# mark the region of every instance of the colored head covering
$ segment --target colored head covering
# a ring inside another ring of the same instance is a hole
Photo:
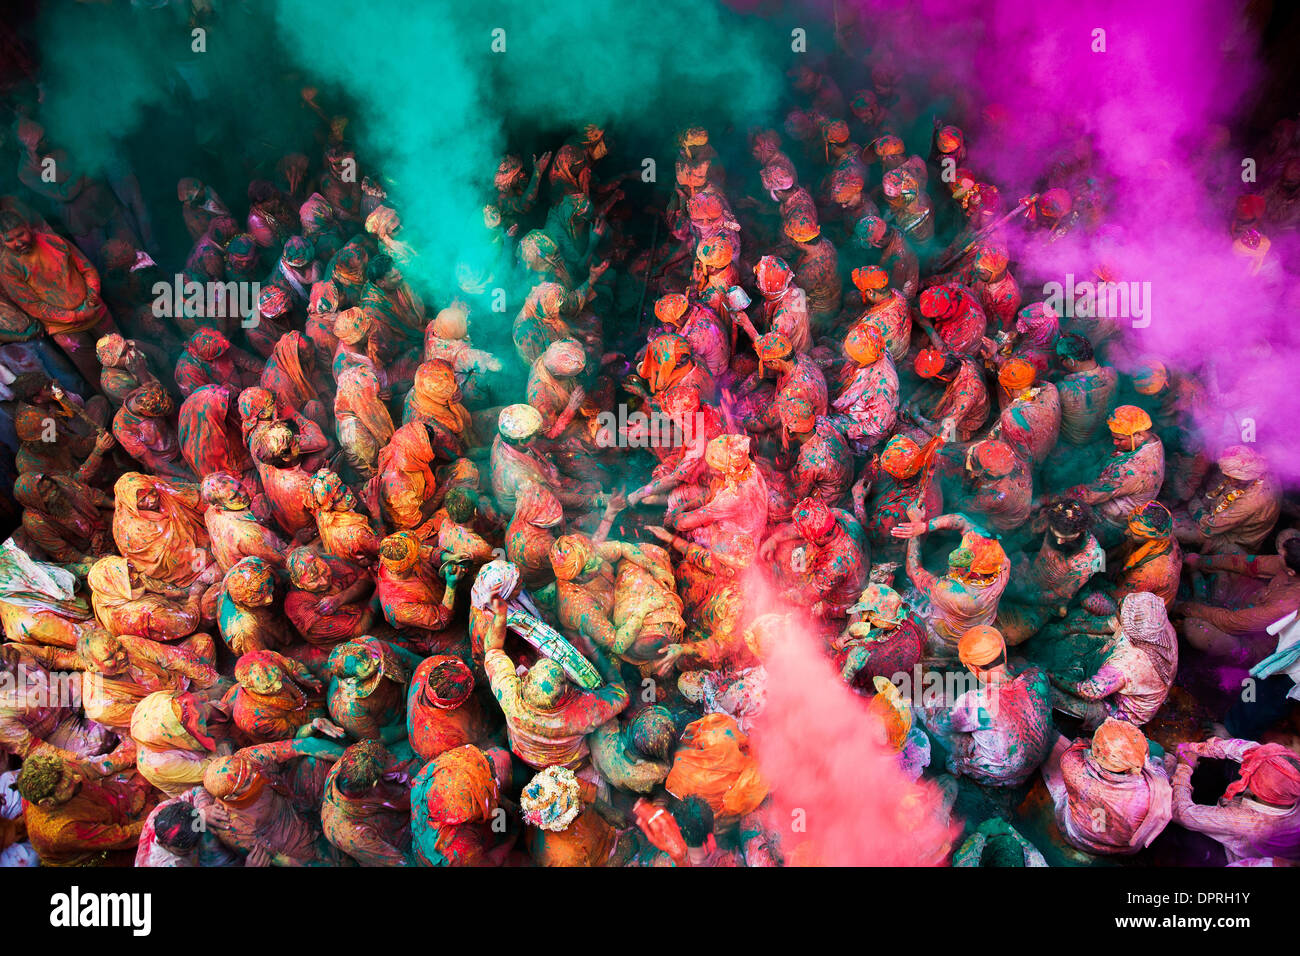
[[[284,246],[283,257],[288,263],[296,268],[302,268],[313,260],[315,253],[314,246],[310,240],[302,236],[293,236],[288,239]]]
[[[970,457],[988,477],[999,478],[1011,474],[1015,467],[1016,461],[1015,453],[1011,446],[1005,442],[993,439],[987,439],[972,445],[970,449]]]
[[[484,565],[480,570],[471,588],[470,600],[473,607],[482,610],[489,609],[492,599],[499,597],[505,599],[515,592],[520,583],[520,570],[514,563],[503,560],[494,560]]]
[[[858,365],[866,366],[878,361],[885,350],[884,338],[878,329],[869,325],[856,325],[850,329],[845,339],[843,348],[846,356]]]
[[[414,376],[413,390],[419,398],[424,399],[431,403],[439,403],[444,404],[454,401],[458,398],[459,388],[452,365],[446,361],[436,359],[419,364]]]
[[[1130,516],[1127,526],[1128,533],[1139,539],[1149,540],[1167,537],[1172,532],[1173,522],[1172,515],[1168,508],[1159,502],[1153,500],[1141,509],[1136,511]]]
[[[385,568],[394,573],[403,573],[414,567],[418,562],[420,547],[419,537],[409,531],[402,531],[386,536],[380,543],[380,558]]]
[[[541,414],[531,405],[519,403],[504,407],[499,414],[498,429],[503,438],[522,441],[532,437],[540,429],[542,422]]]
[[[1050,346],[1059,334],[1059,317],[1046,303],[1040,302],[1024,307],[1017,312],[1016,328],[1020,335],[1023,343],[1041,346]]]
[[[672,384],[679,373],[689,365],[692,355],[689,343],[683,336],[673,333],[667,333],[652,338],[637,372],[646,382],[652,394],[657,393]]]
[[[987,272],[996,277],[1006,270],[1009,260],[1007,249],[999,245],[986,245],[981,247],[977,253],[974,263],[976,269]]]
[[[291,302],[288,291],[279,285],[270,285],[263,288],[259,295],[259,310],[262,315],[271,318],[279,317],[290,310]]]
[[[341,500],[346,499],[350,491],[337,473],[326,468],[321,468],[312,477],[310,487],[312,498],[317,508],[329,510]]]
[[[1253,481],[1263,476],[1267,470],[1267,462],[1259,453],[1244,445],[1236,445],[1228,448],[1221,454],[1217,462],[1220,471],[1227,477],[1243,481]]]
[[[1155,360],[1149,360],[1134,370],[1132,377],[1135,390],[1141,395],[1153,395],[1158,393],[1168,384],[1168,375],[1167,370],[1163,363]]]
[[[243,557],[227,573],[224,580],[226,592],[236,603],[247,606],[259,606],[265,604],[274,592],[274,573],[271,565],[262,558],[254,557]]]
[[[789,358],[793,353],[793,347],[789,339],[779,331],[771,331],[762,335],[755,343],[755,347],[760,363]]]
[[[125,557],[112,555],[98,559],[90,569],[86,580],[95,595],[121,600],[129,600],[133,595],[128,562]]]
[[[1128,722],[1108,717],[1094,732],[1091,748],[1093,759],[1105,770],[1117,773],[1138,773],[1145,765],[1149,750],[1146,738],[1136,726]]]
[[[437,313],[432,324],[433,334],[438,338],[454,340],[462,339],[468,334],[468,308],[463,303],[454,302]]]
[[[794,434],[803,434],[813,431],[816,425],[816,413],[811,403],[800,395],[780,400],[778,409],[782,423],[787,430]]]
[[[1026,360],[1018,358],[1012,358],[1005,363],[1000,370],[998,378],[1001,385],[1009,390],[1019,390],[1028,388],[1033,385],[1036,373],[1035,366]]]
[[[710,222],[723,216],[724,210],[720,197],[711,192],[702,192],[694,195],[688,200],[687,211],[691,220],[697,222]]]
[[[111,333],[100,338],[96,344],[96,356],[103,366],[114,366],[123,356],[127,347],[125,338],[117,333]]]
[[[1225,790],[1224,797],[1230,799],[1247,790],[1266,803],[1278,806],[1290,806],[1300,800],[1300,758],[1286,746],[1277,743],[1255,745],[1242,758],[1238,779]]]
[[[540,358],[545,368],[553,375],[561,377],[572,377],[582,372],[586,361],[585,349],[574,339],[565,339],[551,343]]]
[[[862,292],[884,289],[888,286],[888,273],[884,270],[877,266],[855,268],[852,273],[853,284]]]
[[[969,570],[976,575],[993,575],[999,572],[1006,560],[1004,549],[997,540],[968,532],[963,537],[962,544],[971,551],[972,557]]]
[[[1152,421],[1148,413],[1139,407],[1131,405],[1124,405],[1115,409],[1107,421],[1108,428],[1114,434],[1120,436],[1131,436],[1149,430],[1152,426]]]
[[[902,155],[906,148],[901,138],[891,134],[886,134],[876,139],[872,145],[877,156],[881,157]]]
[[[941,128],[936,135],[936,145],[941,153],[953,153],[962,147],[963,135],[959,127],[948,125]]]
[[[1006,646],[1001,632],[992,626],[978,625],[967,630],[960,639],[958,645],[958,653],[960,661],[969,668],[977,667],[982,668],[994,663],[1005,656]]]
[[[921,450],[915,441],[905,436],[896,435],[887,443],[880,456],[880,466],[893,478],[904,479],[912,477],[921,469]]]
[[[887,198],[897,198],[907,193],[917,192],[918,186],[916,179],[904,168],[900,167],[889,172],[882,179],[882,191]]]
[[[790,211],[785,220],[784,225],[785,235],[793,241],[799,243],[808,243],[817,239],[820,234],[820,228],[815,215],[810,210],[800,207]]]
[[[1039,198],[1038,207],[1041,212],[1052,218],[1059,218],[1069,213],[1072,208],[1072,201],[1069,193],[1066,189],[1058,187],[1045,191]]]
[[[727,434],[719,436],[709,441],[705,451],[705,462],[709,467],[726,475],[740,475],[749,465],[750,438],[746,435]]]
[[[951,287],[940,285],[931,287],[922,291],[919,297],[919,303],[921,314],[927,318],[946,318],[951,316],[956,306],[955,296]]]
[[[862,174],[856,167],[842,167],[835,170],[832,175],[830,185],[832,201],[843,204],[851,202],[859,196],[865,184]]]
[[[722,269],[731,264],[733,257],[733,252],[730,242],[722,238],[704,241],[697,247],[697,257],[704,266],[710,269]]]
[[[836,528],[836,520],[834,514],[820,498],[808,497],[797,503],[792,510],[792,520],[796,529],[804,539],[816,543],[826,538]]]
[[[680,321],[686,313],[688,306],[688,301],[686,296],[680,293],[671,293],[661,297],[656,301],[654,309],[656,317],[661,321],[674,326],[678,325]]]
[[[233,475],[222,472],[214,472],[204,477],[201,486],[201,493],[204,501],[209,504],[221,506],[235,500],[242,490],[240,483]]]
[[[776,297],[784,293],[793,280],[793,272],[785,262],[780,258],[768,255],[761,258],[754,269],[758,287],[763,296]]]
[[[565,830],[577,817],[583,808],[580,783],[572,770],[556,765],[540,771],[524,788],[520,797],[520,806],[526,823],[545,831],[558,832]]]
[[[854,228],[854,239],[860,246],[875,245],[882,243],[888,231],[888,225],[882,218],[872,215],[861,218]]]
[[[557,579],[561,581],[569,581],[581,575],[595,553],[589,538],[580,534],[561,535],[553,544],[549,552],[549,559]]]
[[[848,608],[848,613],[860,613],[865,615],[872,625],[888,629],[894,627],[902,621],[906,616],[901,597],[896,591],[886,585],[878,583],[870,583],[861,593],[857,602]]]
[[[760,172],[760,179],[765,190],[769,193],[781,192],[794,188],[797,182],[797,175],[792,165],[782,157],[777,157],[762,166]]]
[[[923,349],[918,353],[914,363],[914,369],[921,378],[933,378],[941,373],[946,363],[945,355],[938,350],[930,349]]]
[[[223,334],[215,329],[204,327],[197,330],[191,337],[187,345],[187,349],[196,356],[205,361],[214,361],[230,348],[230,342]]]
[[[873,682],[876,692],[868,704],[868,711],[881,721],[888,746],[895,751],[899,751],[905,742],[912,726],[912,713],[909,704],[895,685],[885,677],[875,675]]]
[[[1170,624],[1167,609],[1163,600],[1152,592],[1140,591],[1127,594],[1121,603],[1119,617],[1124,637],[1133,645],[1146,653],[1159,678],[1168,685],[1174,679],[1178,661],[1178,647],[1177,634]]]
[[[267,389],[256,386],[244,389],[240,394],[237,405],[241,418],[245,422],[251,422],[273,418],[275,411],[275,395]]]
[[[370,325],[370,318],[362,307],[353,307],[340,312],[336,316],[333,328],[334,335],[342,342],[348,345],[356,345],[366,336]]]

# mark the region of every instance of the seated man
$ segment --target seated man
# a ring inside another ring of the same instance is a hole
[[[493,693],[505,717],[511,750],[530,766],[539,769],[551,766],[572,767],[579,765],[588,752],[586,736],[626,708],[629,698],[617,668],[601,650],[593,647],[590,656],[605,683],[599,689],[585,692],[570,684],[561,665],[547,657],[538,658],[522,679],[516,675],[516,667],[504,650],[507,628],[507,610],[503,599],[493,602],[491,623],[484,641],[485,650],[484,663]]]
[[[1041,771],[1054,803],[1057,823],[1066,842],[1082,852],[1105,855],[1133,855],[1151,844],[1170,821],[1172,791],[1164,765],[1150,755],[1148,742],[1139,729],[1126,721],[1107,718],[1097,729],[1090,740],[1080,738],[1072,743],[1061,736]]]
[[[52,754],[36,754],[25,761],[15,787],[23,799],[28,838],[44,866],[76,866],[111,860],[116,853],[128,855],[135,850],[148,814],[156,802],[156,795],[144,777],[132,771],[96,780],[85,777]]]
[[[948,751],[947,769],[955,776],[965,776],[979,784],[994,787],[1016,787],[1026,782],[1051,751],[1055,732],[1051,721],[1048,677],[1035,667],[1012,677],[1007,665],[1005,641],[995,628],[976,625],[963,634],[958,646],[959,659],[976,678],[980,686],[961,695],[951,707],[940,704],[919,709],[927,728]]]

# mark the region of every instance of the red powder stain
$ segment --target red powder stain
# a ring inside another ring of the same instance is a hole
[[[880,742],[878,719],[867,711],[867,701],[851,692],[836,673],[821,639],[800,610],[783,605],[760,575],[753,574],[746,593],[766,612],[790,612],[792,627],[763,651],[768,675],[766,708],[752,726],[751,744],[772,794],[773,810],[768,822],[778,829],[787,862],[794,865],[869,866],[937,865],[945,862],[956,832],[942,811],[939,791],[932,782],[910,782],[899,767],[896,755]]]

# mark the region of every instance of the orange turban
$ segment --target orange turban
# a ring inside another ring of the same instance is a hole
[[[654,309],[656,317],[665,323],[676,326],[685,314],[688,307],[688,301],[685,295],[678,293],[672,293],[661,297],[656,301]]]
[[[733,257],[732,248],[727,240],[720,238],[702,242],[697,249],[697,257],[704,266],[711,269],[722,269],[731,264]]]
[[[886,741],[892,750],[899,751],[905,742],[912,726],[912,715],[908,702],[904,699],[896,686],[886,678],[877,675],[872,681],[876,691],[868,705],[868,712],[875,715],[882,723]]]
[[[740,474],[749,463],[750,439],[747,435],[720,435],[708,442],[705,452],[705,462],[711,468],[728,475]]]
[[[848,333],[843,346],[846,356],[859,365],[866,366],[876,362],[884,352],[885,345],[883,337],[876,327],[865,325],[855,325]]]
[[[782,423],[789,432],[799,434],[810,432],[816,427],[816,413],[811,404],[804,397],[796,396],[780,402],[778,409]]]
[[[802,208],[794,211],[789,215],[784,224],[784,232],[792,241],[800,243],[807,243],[817,239],[820,234],[820,228],[815,216]]]
[[[274,573],[270,564],[263,559],[255,557],[246,557],[239,560],[226,574],[224,583],[227,594],[238,604],[248,606],[262,605],[274,587]]]
[[[1135,390],[1141,395],[1154,395],[1161,391],[1166,385],[1168,381],[1168,375],[1166,367],[1159,361],[1151,360],[1141,366],[1133,372],[1133,382]]]
[[[936,145],[941,153],[953,153],[961,147],[963,138],[961,130],[955,126],[949,125],[941,128],[936,137]]]
[[[997,540],[973,534],[965,534],[961,543],[972,552],[972,558],[970,569],[972,573],[983,575],[993,575],[998,573],[1006,560],[1006,555],[1001,545]]]
[[[892,477],[900,479],[910,478],[919,471],[921,464],[920,448],[915,441],[904,436],[895,436],[887,443],[880,456],[880,465]]]
[[[1006,648],[1004,639],[1000,631],[993,627],[985,625],[980,625],[968,629],[959,640],[958,653],[960,661],[969,668],[978,667],[986,667],[1005,656]]]
[[[1107,421],[1108,427],[1113,434],[1121,436],[1130,436],[1148,430],[1152,427],[1152,420],[1146,411],[1137,406],[1125,405],[1115,409]]]
[[[1006,362],[1002,367],[999,373],[999,383],[1009,390],[1016,390],[1028,388],[1034,383],[1036,368],[1029,362],[1023,359],[1013,358]]]
[[[855,268],[852,273],[852,280],[854,284],[860,291],[865,292],[869,290],[878,290],[886,288],[888,284],[888,274],[882,269],[876,266],[861,268]]]
[[[944,354],[936,350],[930,349],[923,349],[918,353],[914,363],[914,369],[921,378],[933,378],[941,373],[946,362]]]
[[[355,345],[364,338],[371,322],[363,309],[359,307],[353,307],[338,313],[335,319],[333,330],[335,336],[341,341],[348,345]]]
[[[786,358],[793,354],[793,347],[790,341],[783,333],[772,331],[761,336],[755,343],[755,348],[760,362]]]
[[[1095,731],[1092,741],[1092,756],[1104,770],[1119,773],[1135,773],[1141,771],[1146,762],[1149,750],[1147,739],[1134,724],[1108,717]]]
[[[383,566],[391,572],[400,574],[409,570],[419,562],[420,542],[417,536],[408,530],[386,536],[380,543],[380,556]]]
[[[576,534],[559,536],[549,550],[549,558],[557,579],[561,581],[570,581],[581,574],[593,555],[593,548],[587,536]]]
[[[657,337],[651,341],[638,369],[638,374],[647,384],[652,394],[657,393],[672,385],[676,377],[690,363],[691,351],[688,341],[680,335],[669,333]]]

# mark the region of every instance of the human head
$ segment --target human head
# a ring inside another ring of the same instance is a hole
[[[1095,731],[1092,739],[1091,750],[1092,757],[1103,769],[1115,773],[1131,774],[1140,772],[1146,763],[1149,750],[1147,740],[1139,729],[1131,723],[1113,718],[1107,718]]]
[[[541,657],[527,672],[522,682],[521,693],[524,702],[534,710],[553,710],[565,696],[568,689],[567,677],[561,665],[547,657]]]
[[[706,800],[694,795],[679,801],[673,806],[671,813],[688,848],[697,849],[705,847],[714,830],[715,822],[714,813]]]
[[[0,212],[0,242],[8,251],[17,255],[24,255],[31,249],[34,239],[33,232],[25,220],[14,211]]]

